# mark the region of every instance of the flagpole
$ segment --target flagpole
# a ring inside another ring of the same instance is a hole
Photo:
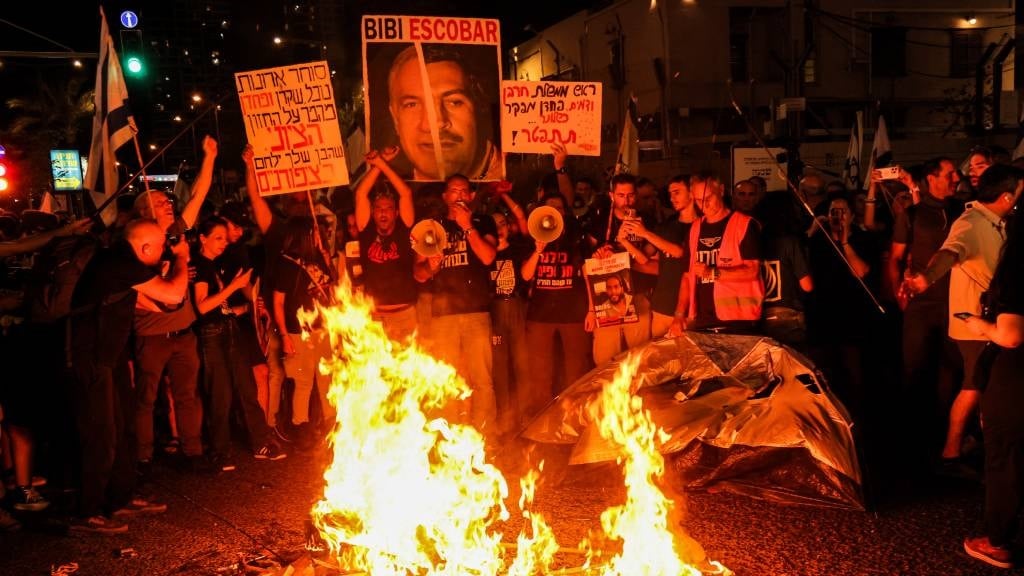
[[[140,168],[138,172],[145,183],[146,178],[144,162],[138,140],[137,133],[132,136],[133,142]],[[148,194],[146,196],[148,201],[151,214],[155,215],[156,211],[153,202],[152,195]],[[143,187],[145,190],[146,186],[144,183]]]
[[[97,208],[93,216],[97,216],[113,201],[130,187],[139,177],[149,167],[156,161],[161,158],[170,147],[188,131],[192,128],[192,126],[219,104],[220,104],[233,94],[227,94],[211,104],[212,105],[200,113],[192,120],[182,128],[183,129],[166,143],[151,159],[141,166],[139,171],[133,176],[113,194],[104,200]]]

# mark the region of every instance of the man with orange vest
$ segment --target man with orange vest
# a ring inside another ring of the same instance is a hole
[[[764,288],[760,272],[760,225],[751,217],[729,209],[724,202],[724,186],[717,177],[709,173],[702,173],[691,180],[691,194],[702,216],[693,223],[690,231],[688,267],[683,277],[675,319],[669,333],[675,335],[686,329],[743,332],[753,331],[761,316]]]

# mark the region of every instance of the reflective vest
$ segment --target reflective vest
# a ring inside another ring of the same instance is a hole
[[[763,281],[759,270],[751,280],[728,280],[721,278],[715,280],[713,288],[715,313],[719,321],[760,321],[764,291]],[[734,266],[744,261],[739,248],[752,220],[749,216],[733,211],[728,218],[716,262],[726,268]],[[696,263],[698,242],[700,237],[700,228],[705,218],[700,217],[691,228],[689,241],[690,247],[689,270],[693,269]],[[696,298],[696,280],[692,279],[690,289],[689,318],[694,319],[697,313]]]

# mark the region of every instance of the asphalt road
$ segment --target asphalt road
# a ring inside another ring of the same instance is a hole
[[[308,510],[321,491],[323,463],[310,454],[291,454],[285,461],[269,462],[241,459],[238,470],[213,477],[194,476],[158,465],[156,488],[170,507],[167,513],[130,519],[128,533],[111,536],[68,534],[61,523],[62,495],[50,493],[55,503],[46,512],[20,515],[26,526],[18,533],[0,533],[0,575],[49,575],[54,567],[77,562],[79,575],[210,575],[231,573],[231,564],[263,554],[285,566],[310,557],[304,548]],[[990,568],[962,553],[962,538],[979,524],[983,491],[980,486],[949,481],[918,482],[903,491],[888,490],[874,511],[860,512],[780,505],[725,493],[688,495],[687,529],[704,546],[709,556],[724,563],[738,575],[973,575],[1022,573]],[[601,510],[622,500],[621,478],[607,468],[571,468],[551,472],[538,491],[537,509],[544,512],[563,546],[575,546],[588,529],[597,529]],[[509,542],[518,530],[513,520],[504,530]],[[118,557],[117,550],[134,548],[135,557]],[[561,566],[572,566],[578,558],[560,556]]]

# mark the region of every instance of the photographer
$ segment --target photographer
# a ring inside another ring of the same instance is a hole
[[[860,416],[860,400],[864,397],[863,354],[880,317],[871,300],[861,284],[862,279],[871,291],[876,283],[879,255],[877,244],[871,236],[853,225],[853,213],[850,200],[841,195],[830,202],[824,231],[819,231],[810,238],[809,253],[814,289],[808,303],[807,322],[812,357],[834,381],[844,401],[856,417]]]

